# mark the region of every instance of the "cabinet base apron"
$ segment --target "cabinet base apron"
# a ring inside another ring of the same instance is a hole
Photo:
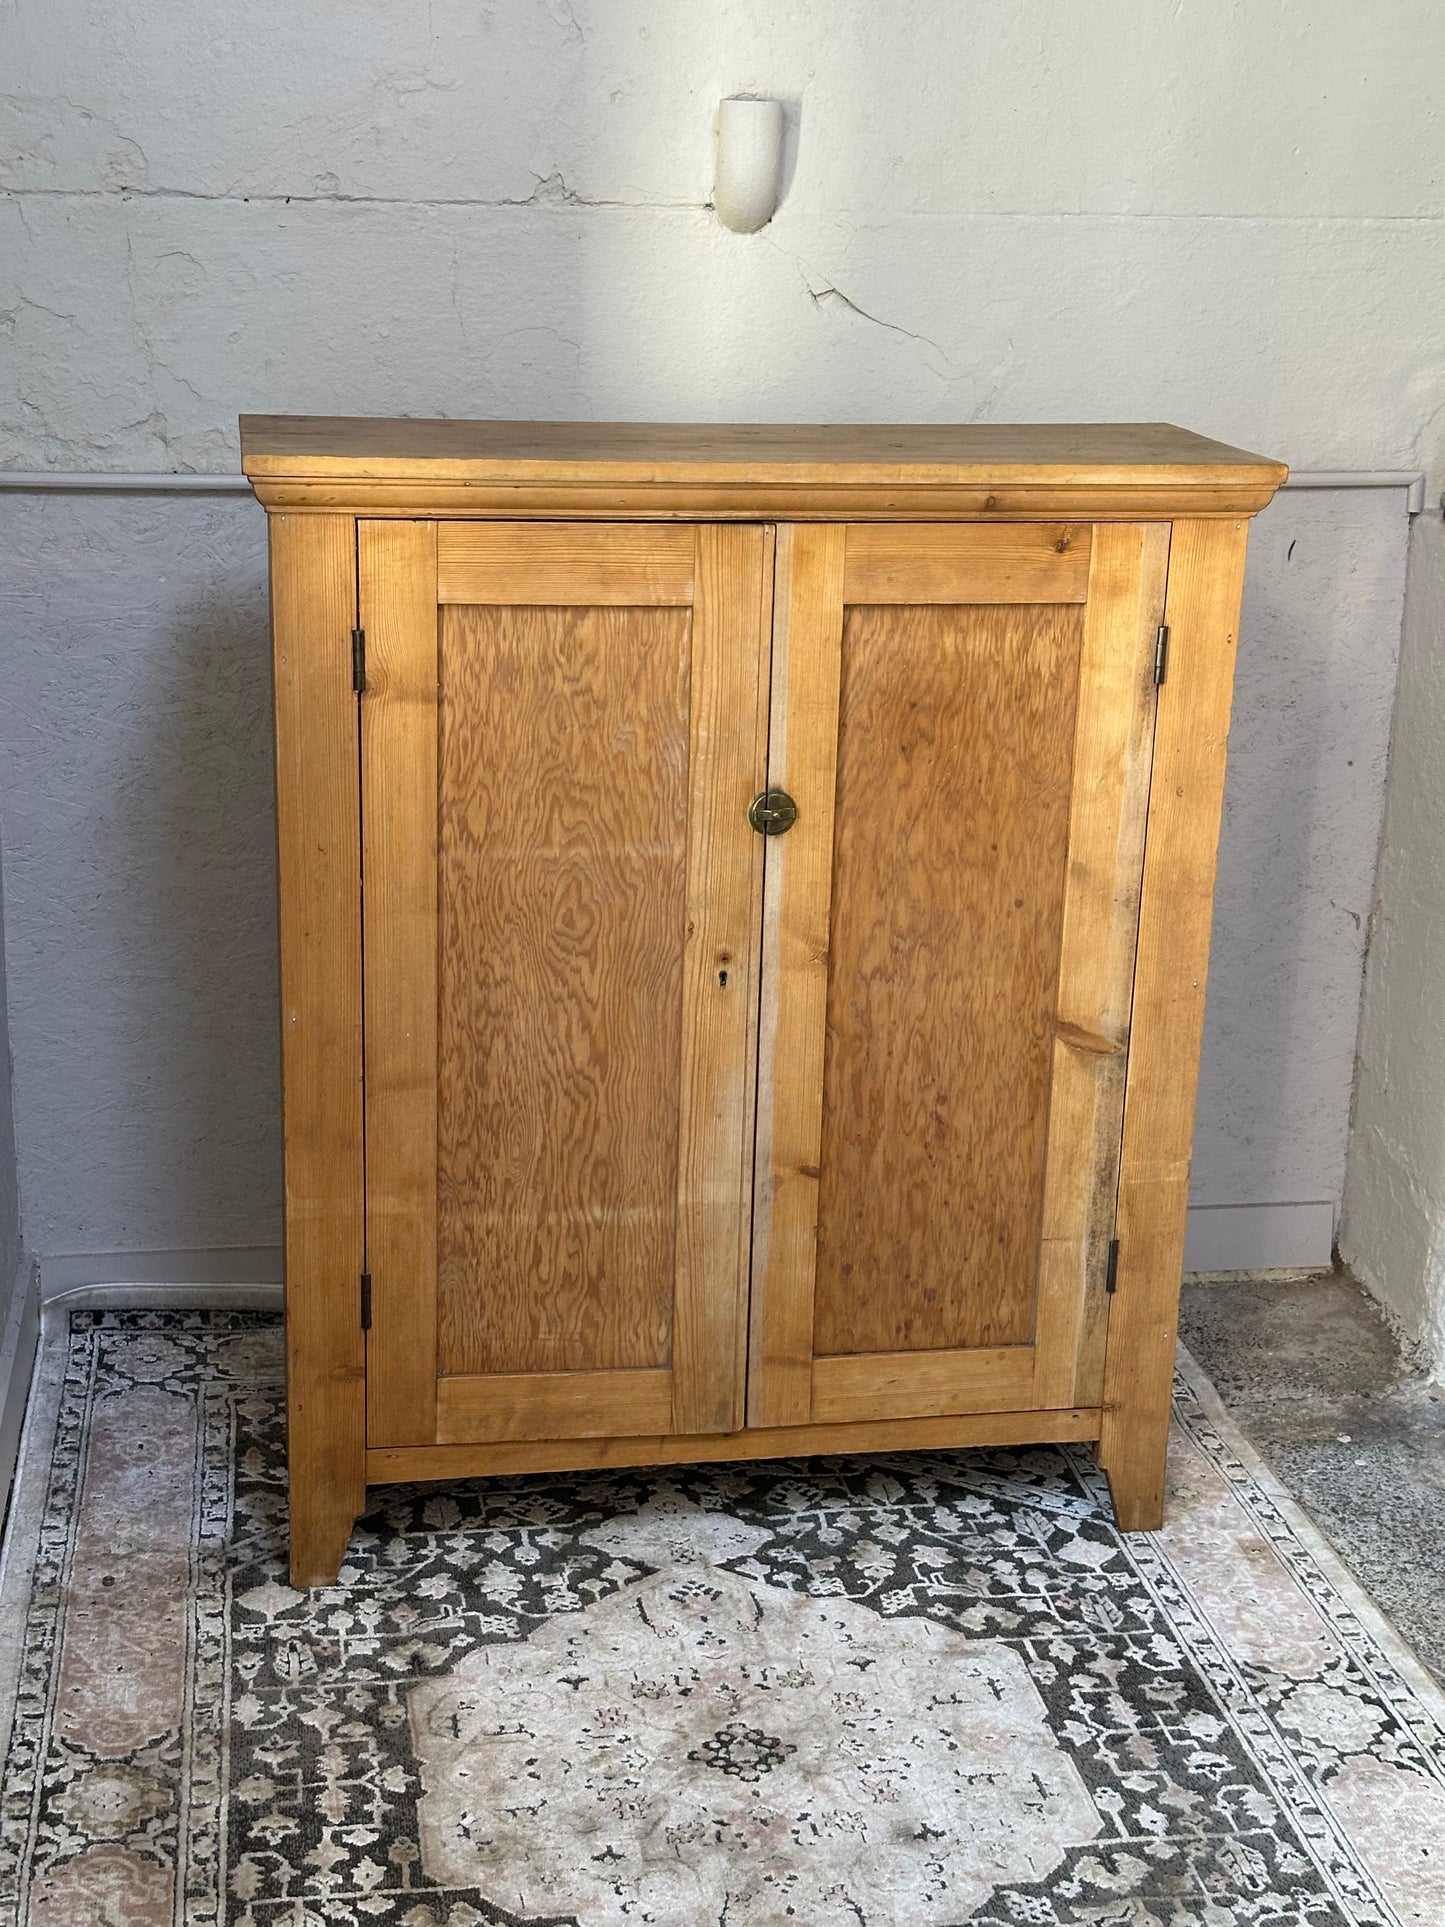
[[[883,1421],[756,1428],[725,1434],[668,1435],[380,1448],[366,1451],[367,1485],[499,1475],[812,1456],[1093,1441],[1101,1434],[1101,1412],[1096,1407]]]

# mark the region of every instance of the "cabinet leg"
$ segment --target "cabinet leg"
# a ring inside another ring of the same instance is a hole
[[[347,665],[356,615],[357,524],[350,514],[285,514],[271,517],[271,599],[274,642],[286,1225],[286,1341],[292,1583],[298,1586],[335,1583],[355,1520],[364,1505],[366,1358],[359,1297],[364,1255],[364,1206],[360,849],[356,697]]]
[[[1117,1429],[1108,1443],[1107,1457],[1103,1440],[1097,1456],[1107,1475],[1118,1527],[1125,1532],[1158,1530],[1163,1525],[1167,1458],[1168,1426],[1167,1413],[1163,1425]]]
[[[292,1477],[290,1484],[290,1584],[297,1589],[335,1584],[359,1510],[349,1480],[344,1488],[324,1487],[314,1480]]]
[[[297,1588],[334,1585],[355,1523],[365,1505],[365,1383],[359,1331],[353,1335],[337,1310],[317,1331],[306,1332],[305,1315],[315,1299],[325,1304],[323,1275],[288,1284],[288,1412],[287,1443],[291,1585]],[[313,1352],[327,1342],[336,1354],[336,1370],[318,1371],[307,1347]],[[346,1281],[343,1277],[329,1295],[344,1305]]]
[[[297,1588],[334,1584],[346,1552],[352,1529],[365,1504],[365,1386],[363,1358],[341,1359],[334,1373],[318,1372],[305,1350],[302,1312],[308,1307],[305,1292],[288,1286],[288,1417],[287,1440],[291,1584]],[[352,1335],[338,1317],[333,1317],[325,1334],[339,1352]]]

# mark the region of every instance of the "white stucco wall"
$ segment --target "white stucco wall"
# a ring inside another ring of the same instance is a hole
[[[529,0],[184,7],[175,0],[13,0],[0,16],[0,466],[212,470],[233,464],[238,410],[833,419],[1169,418],[1311,468],[1427,468],[1438,494],[1445,405],[1445,231],[1439,76],[1445,69],[1445,16],[1425,1],[1154,0],[1132,8],[1051,0],[745,0],[709,9],[678,0]],[[206,1151],[181,1150],[216,1051],[167,1045],[163,1002],[181,984],[189,1024],[259,1023],[266,983],[258,961],[232,1018],[194,966],[195,911],[171,935],[168,873],[56,780],[36,845],[67,856],[65,922],[100,973],[109,937],[86,926],[86,876],[131,932],[123,963],[151,983],[144,1011],[83,987],[92,1024],[122,1026],[125,1099],[166,1179],[146,1177],[122,1226],[123,1175],[49,1157],[66,1135],[53,1062],[71,1048],[56,976],[12,977],[12,1015],[30,1027],[16,1064],[23,1160],[28,1091],[47,1134],[45,1203],[29,1214],[59,1251],[248,1243],[274,1236],[274,1168],[249,1122],[232,1120]],[[254,617],[254,538],[189,510],[131,526],[113,504],[89,504],[42,522],[76,553],[67,589],[48,594],[22,552],[10,580],[36,599],[26,672],[47,676],[46,650],[68,651],[48,694],[89,738],[98,794],[131,777],[144,743],[164,754],[148,691],[170,702],[183,674],[220,675],[224,602]],[[715,101],[742,90],[790,101],[790,174],[780,214],[756,237],[728,235],[707,210]],[[160,827],[200,865],[205,952],[214,952],[229,863],[254,899],[265,832],[226,842],[246,814],[237,763],[220,758],[228,797],[207,796],[208,742],[192,734],[166,808],[195,805],[220,854]],[[1442,610],[1417,589],[1406,674],[1427,682]],[[48,961],[44,899],[11,891],[12,942]],[[119,664],[120,692],[88,711],[82,648]],[[241,1103],[270,1105],[270,1060],[242,1080]],[[152,1083],[132,1076],[136,1035],[149,1030]],[[1318,561],[1317,582],[1347,581],[1339,555]],[[130,903],[116,881],[133,862],[143,887]],[[220,702],[190,729],[228,731]],[[1421,1218],[1445,1222],[1445,1180]],[[150,834],[130,789],[127,827]],[[92,615],[61,622],[66,596]],[[47,887],[37,858],[22,889]]]
[[[233,451],[238,409],[789,418],[1168,417],[1312,467],[1408,466],[1424,453],[1444,398],[1437,300],[1445,281],[1439,93],[1445,20],[1429,0],[1313,0],[1309,6],[1218,0],[1079,6],[1075,0],[746,0],[706,8],[678,0],[434,0],[426,7],[255,0],[243,10],[160,0],[13,0],[0,21],[0,67],[9,123],[0,142],[0,301],[11,335],[0,378],[0,457],[9,466],[222,467]],[[727,234],[708,213],[712,116],[719,96],[753,89],[794,101],[796,162],[781,213],[756,237]]]
[[[1360,1032],[1356,1093],[1341,1242],[1342,1254],[1422,1345],[1440,1378],[1445,1379],[1445,533],[1438,515],[1417,518],[1413,536],[1399,696],[1391,755],[1384,837]]]

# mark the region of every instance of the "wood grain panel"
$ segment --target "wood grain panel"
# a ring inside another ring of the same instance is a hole
[[[363,1263],[362,1038],[356,699],[351,687],[350,633],[355,621],[355,529],[350,517],[276,515],[270,523],[278,842],[284,1142],[287,1385],[291,1579],[296,1586],[332,1583],[364,1500],[365,1352],[358,1312],[358,1282]]]
[[[634,606],[691,604],[694,591],[695,535],[690,527],[660,528],[622,523],[582,526],[566,523],[448,523],[441,524],[438,546],[438,602],[461,604],[535,606]]]
[[[763,842],[747,821],[747,806],[766,776],[766,719],[760,708],[768,644],[765,561],[771,545],[760,528],[698,528],[689,720],[689,814],[682,1003],[672,1414],[673,1429],[695,1433],[733,1430],[742,1420],[745,1364],[748,1197],[753,1128],[749,1063],[757,995]]]
[[[361,619],[367,635],[367,687],[361,707],[366,1046],[367,1255],[373,1282],[373,1321],[368,1353],[368,1438],[374,1444],[418,1444],[434,1438],[436,1357],[437,983],[437,695],[436,526],[429,522],[363,523],[357,532]]]
[[[1015,1410],[1034,1401],[1034,1352],[1028,1345],[945,1351],[887,1353],[821,1357],[814,1361],[812,1407],[814,1423],[940,1416],[952,1413]]]
[[[1059,606],[850,608],[844,628],[814,1341],[819,1355],[1022,1345],[1033,1337],[1049,1083],[1062,917],[1081,610]]]
[[[1096,1409],[1028,1410],[943,1417],[753,1429],[729,1434],[681,1435],[660,1434],[371,1450],[366,1455],[367,1478],[373,1484],[507,1475],[571,1469],[739,1461],[844,1453],[871,1454],[1096,1439],[1101,1417]]]
[[[671,1348],[688,803],[690,619],[685,609],[454,608],[442,615],[439,866],[441,881],[438,1275],[441,1369],[449,1374],[665,1367]]]
[[[512,1440],[605,1437],[641,1428],[662,1431],[671,1426],[672,1374],[665,1369],[506,1374],[443,1377],[437,1392],[437,1442],[441,1445]]]
[[[1152,1529],[1162,1524],[1169,1411],[1216,861],[1247,533],[1246,523],[1184,521],[1173,524],[1166,605],[1171,641],[1168,678],[1159,692],[1138,940],[1117,1216],[1120,1253],[1117,1290],[1110,1307],[1099,1457],[1108,1474],[1123,1529]]]
[[[816,526],[784,527],[777,534],[772,651],[772,702],[768,759],[768,783],[787,789],[799,806],[798,820],[785,836],[766,840],[752,1299],[750,1311],[748,1424],[789,1425],[807,1421],[812,1397],[813,1283],[821,1129],[842,602],[844,530]]]
[[[1088,525],[1014,523],[994,526],[859,525],[848,531],[843,595],[846,604],[911,604],[1076,603],[1085,601],[1089,583],[1091,531]]]
[[[1106,1309],[1105,1286],[1109,1240],[1112,1236],[1155,706],[1154,657],[1165,592],[1169,536],[1168,525],[1113,525],[1095,531],[1080,672],[1044,1200],[1036,1395],[1042,1405],[1094,1402],[1101,1396]]]

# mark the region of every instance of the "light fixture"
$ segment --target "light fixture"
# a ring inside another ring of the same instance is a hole
[[[764,226],[776,210],[780,186],[784,118],[782,101],[747,97],[730,97],[720,103],[716,125],[716,160],[713,205],[720,221],[733,232],[750,233]]]

